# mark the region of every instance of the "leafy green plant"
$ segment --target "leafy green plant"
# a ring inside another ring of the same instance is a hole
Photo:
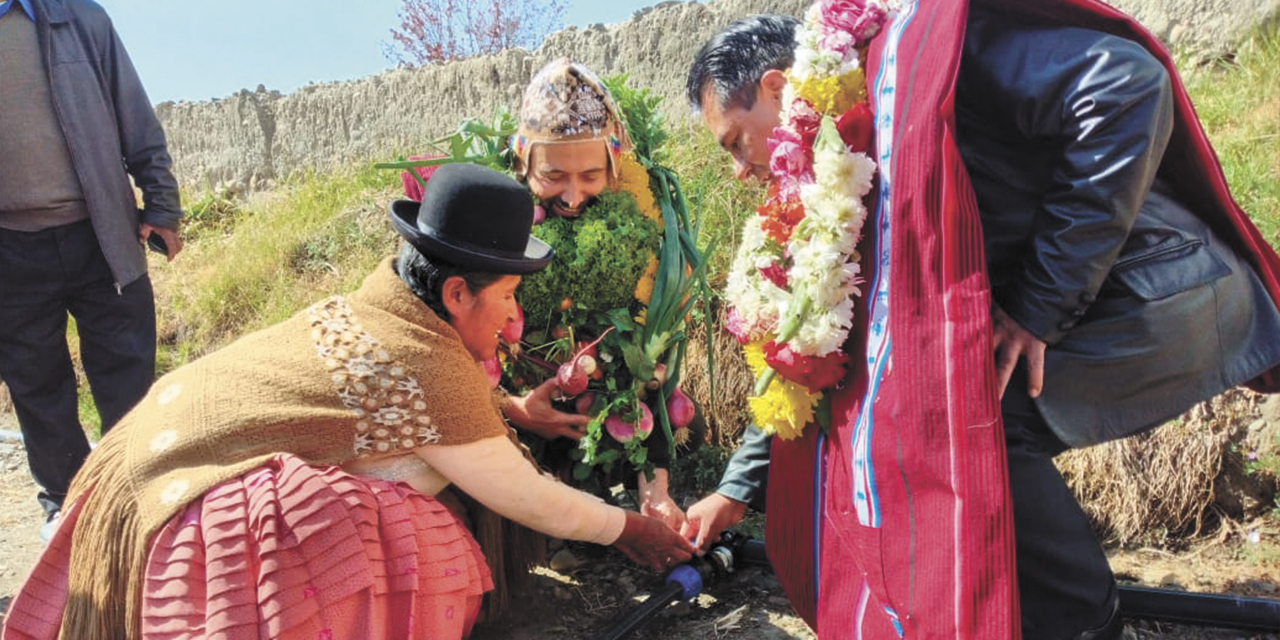
[[[424,188],[427,182],[416,169],[462,162],[478,164],[509,173],[514,162],[514,155],[508,144],[509,137],[517,131],[517,120],[504,108],[500,108],[489,124],[474,118],[465,120],[454,133],[431,141],[429,147],[434,157],[418,159],[406,159],[402,157],[398,161],[374,163],[374,168],[405,171]]]
[[[642,215],[630,194],[605,191],[576,218],[553,217],[534,227],[533,234],[549,244],[555,251],[555,258],[546,269],[523,277],[517,297],[525,308],[526,326],[534,330],[551,328],[548,323],[559,323],[559,312],[570,306],[586,310],[626,308],[631,306],[637,282],[641,277],[661,242],[657,226]]]
[[[1240,45],[1233,59],[1221,59],[1202,66],[1195,66],[1184,56],[1179,58],[1180,68],[1199,117],[1209,136],[1220,159],[1234,198],[1250,216],[1268,241],[1275,247],[1280,248],[1280,107],[1280,84],[1276,80],[1280,75],[1280,34],[1273,24],[1269,27],[1260,27]]]

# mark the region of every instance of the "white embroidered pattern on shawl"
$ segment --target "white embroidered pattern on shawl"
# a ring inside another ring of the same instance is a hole
[[[311,323],[311,337],[344,406],[352,410],[356,419],[353,449],[358,457],[411,449],[440,441],[441,436],[427,413],[427,404],[418,381],[409,374],[374,337],[364,330],[344,297],[337,296],[313,306],[309,311]]]

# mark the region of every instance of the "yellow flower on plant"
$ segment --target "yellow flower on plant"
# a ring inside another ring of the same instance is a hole
[[[635,299],[647,307],[650,303],[655,285],[655,279],[658,271],[659,263],[658,259],[656,255],[651,255],[651,258],[643,273],[637,283],[634,294]]]
[[[631,194],[635,200],[642,215],[656,222],[661,232],[663,228],[663,219],[651,189],[649,172],[629,153],[621,155],[619,159],[619,174],[615,180],[614,189]]]
[[[807,101],[817,113],[835,116],[842,114],[855,104],[867,100],[864,73],[860,68],[839,76],[811,77],[801,82],[793,77],[793,82],[798,84],[797,95]]]

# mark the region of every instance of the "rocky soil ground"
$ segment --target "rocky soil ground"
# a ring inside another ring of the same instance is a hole
[[[664,584],[660,575],[635,567],[613,549],[573,543],[552,553],[554,569],[538,569],[534,590],[519,597],[510,616],[480,624],[473,637],[479,640],[564,640],[604,638],[620,616],[630,611]],[[747,566],[711,586],[692,601],[670,605],[625,637],[630,639],[785,640],[810,640],[816,637],[799,617],[794,615],[776,579],[769,569]],[[1218,538],[1204,540],[1179,553],[1151,549],[1116,552],[1112,562],[1122,579],[1147,586],[1276,598],[1280,598],[1280,570],[1275,559],[1260,558],[1250,550],[1251,536],[1226,532]],[[6,606],[42,548],[37,534],[42,520],[20,442],[0,440],[0,606]],[[1280,640],[1280,629],[1273,633],[1129,620],[1125,640]],[[0,414],[0,435],[17,429],[11,414]],[[1248,529],[1270,535],[1278,533],[1261,526]]]

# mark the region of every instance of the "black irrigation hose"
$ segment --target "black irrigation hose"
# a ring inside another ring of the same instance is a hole
[[[648,618],[675,601],[681,598],[685,588],[676,582],[669,582],[659,591],[651,595],[647,600],[615,619],[605,631],[596,636],[594,640],[621,640],[647,622]]]
[[[1186,625],[1280,632],[1280,600],[1218,594],[1193,593],[1131,586],[1119,586],[1121,613],[1124,617],[1177,623]],[[690,599],[700,593],[703,585],[731,572],[736,565],[770,566],[763,541],[749,539],[732,532],[725,532],[720,541],[705,557],[677,567],[668,575],[666,585],[643,603],[617,618],[596,640],[620,640],[645,623],[648,618],[676,600]]]
[[[621,640],[644,624],[648,619],[671,603],[678,600],[689,600],[701,593],[704,585],[709,584],[732,572],[736,558],[742,555],[740,550],[743,544],[749,542],[746,537],[734,532],[728,531],[721,534],[720,540],[702,557],[694,557],[688,562],[677,566],[667,575],[665,585],[644,602],[615,618],[605,630],[592,640]]]
[[[1119,590],[1121,613],[1125,617],[1172,622],[1197,626],[1209,626],[1253,630],[1280,631],[1280,600],[1272,600],[1228,595],[1196,593],[1128,586],[1121,586]]]

